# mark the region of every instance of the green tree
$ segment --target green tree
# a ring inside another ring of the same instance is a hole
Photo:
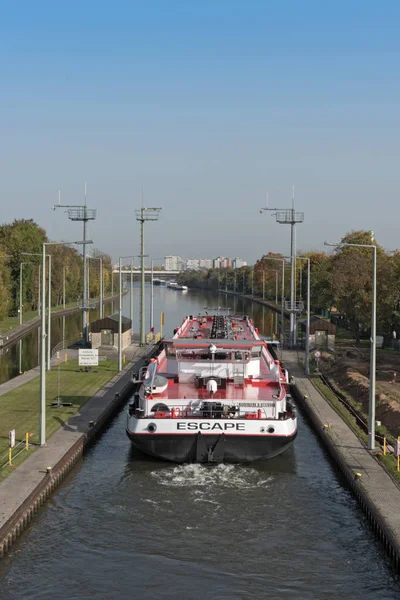
[[[356,247],[337,247],[326,269],[326,284],[329,289],[326,293],[331,295],[334,304],[340,312],[344,315],[357,343],[362,333],[369,330],[371,318],[372,288],[372,250],[368,248]],[[392,320],[393,306],[392,275],[393,270],[390,258],[383,248],[377,244],[377,331],[388,331]],[[364,244],[372,244],[371,233],[367,231],[353,231],[343,236],[341,243]]]
[[[29,219],[14,220],[11,224],[4,224],[0,226],[0,247],[4,248],[5,253],[13,257],[9,260],[9,265],[11,273],[10,292],[10,309],[13,314],[16,314],[19,304],[19,294],[20,262],[30,260],[22,254],[25,252],[36,253],[42,253],[42,243],[48,239],[44,230],[38,226],[34,220]],[[35,301],[33,295],[35,273],[34,269],[27,268],[24,274],[23,303],[28,305],[27,308],[34,308]]]
[[[11,275],[11,271],[8,263],[8,259],[4,258],[0,258],[0,320],[7,316],[10,308],[10,297]],[[0,256],[5,256],[6,252],[2,249],[0,249]]]

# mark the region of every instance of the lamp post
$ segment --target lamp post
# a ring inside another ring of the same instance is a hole
[[[63,302],[63,309],[67,308],[66,307],[66,269],[64,265],[63,268],[63,282],[62,286]]]
[[[131,259],[131,279],[130,300],[131,322],[132,333],[133,331],[133,288],[132,284],[133,278],[133,274],[132,270],[133,264],[133,259],[137,257],[130,255],[128,256],[120,256],[119,259],[119,313],[118,354],[118,370],[121,371],[122,369],[122,267],[121,260],[127,258]]]
[[[285,258],[281,257],[275,257],[277,258],[269,257],[263,257],[262,261],[263,260],[281,261],[282,263],[282,269],[281,296],[281,327],[282,337],[283,339],[284,325],[284,298],[285,292],[284,288],[285,282]]]
[[[46,335],[45,304],[46,302],[45,297],[46,291],[45,287],[46,279],[45,275],[46,269],[46,246],[53,245],[62,245],[79,244],[83,242],[43,242],[42,247],[42,299],[41,322],[41,334],[40,357],[40,405],[39,428],[39,442],[40,446],[46,445]]]
[[[118,324],[119,322],[118,333],[118,372],[122,371],[122,338],[121,340],[122,334],[122,284],[121,261],[121,255],[119,258],[119,315],[119,319]]]
[[[99,301],[99,307],[100,319],[104,318],[103,317],[103,274],[102,257],[87,256],[88,261],[89,260],[99,260],[100,262],[99,286],[100,288],[99,292],[100,296]],[[89,274],[88,276],[88,289],[89,287]],[[89,266],[88,268],[88,274],[89,272]]]
[[[154,266],[153,259],[151,259],[151,275],[150,306],[150,332],[153,332],[154,324]]]
[[[154,276],[153,278],[154,272],[154,260],[163,260],[163,257],[156,257],[151,259],[151,284],[150,305],[150,331],[154,331]]]
[[[48,255],[49,262],[48,285],[48,321],[47,344],[47,370],[50,371],[51,367],[51,266],[52,264],[51,259],[51,255]]]
[[[87,264],[86,268],[87,276],[87,293],[86,302],[87,307],[91,306],[90,305],[90,266],[89,257],[87,256],[85,256]]]
[[[28,264],[34,264],[33,261],[21,261],[20,264],[20,278],[19,301],[19,325],[23,325],[23,265]],[[22,338],[19,342],[19,374],[23,373],[22,372]]]
[[[48,321],[47,344],[47,358],[46,367],[49,371],[51,367],[51,255],[47,254],[46,256],[49,261],[48,288]],[[43,304],[42,311],[44,310],[45,304],[45,298],[43,294],[45,294],[45,281],[43,285],[43,278],[42,280],[42,300]],[[22,255],[27,256],[43,256],[39,253],[21,253]],[[52,245],[65,245],[62,243],[52,243]],[[43,272],[43,277],[45,280],[45,269],[42,268]],[[22,278],[21,276],[20,291],[21,295],[22,283]],[[50,242],[45,244],[50,245]],[[43,321],[43,314],[42,316],[42,323]],[[20,323],[22,322],[20,319]],[[39,267],[40,270],[40,264]]]
[[[375,399],[376,377],[376,266],[376,244],[335,243],[329,242],[325,242],[325,246],[346,247],[352,247],[369,248],[373,250],[372,273],[372,301],[371,316],[370,357],[370,382],[369,399],[368,422],[368,449],[372,451],[375,449]],[[371,239],[374,243],[374,234],[371,230]]]
[[[147,221],[157,221],[161,210],[161,208],[154,208],[156,207],[148,208],[142,207],[136,211],[136,220],[140,222],[141,226],[141,251],[140,255],[141,261],[141,301],[140,324],[140,345],[145,346],[145,289],[144,252],[144,223]]]
[[[130,266],[130,307],[131,329],[131,340],[132,342],[134,329],[133,327],[134,309],[134,300],[133,279],[133,269],[134,257],[131,257]]]
[[[310,346],[309,348],[310,336],[310,257],[296,257],[300,260],[307,260],[307,311],[306,332],[305,355],[305,374],[310,376],[309,362]]]
[[[38,271],[39,271],[38,276],[38,317],[42,316],[41,315],[41,265],[39,262]]]

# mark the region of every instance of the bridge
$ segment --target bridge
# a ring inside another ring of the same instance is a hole
[[[158,278],[168,278],[177,276],[182,271],[176,270],[153,270],[153,277]],[[141,269],[133,269],[121,267],[121,275],[131,275],[131,272],[135,276],[141,276]],[[151,276],[152,270],[147,268],[145,271],[145,276]],[[119,274],[119,270],[118,266],[113,268],[113,273]]]

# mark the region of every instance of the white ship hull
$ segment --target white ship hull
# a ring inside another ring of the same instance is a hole
[[[222,462],[243,463],[272,458],[287,449],[293,442],[297,434],[297,417],[280,421],[273,420],[193,419],[172,419],[138,418],[133,416],[128,418],[127,427],[127,434],[135,447],[149,455],[178,463],[191,462]]]

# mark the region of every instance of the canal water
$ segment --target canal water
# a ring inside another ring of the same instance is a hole
[[[16,376],[37,366],[39,361],[40,347],[39,329],[36,329],[21,340],[12,346],[1,350],[0,358],[0,384]],[[51,350],[63,340],[74,342],[81,338],[82,326],[82,317],[80,311],[63,317],[59,316],[51,320]],[[112,303],[106,303],[104,306],[104,316],[108,316],[112,312],[117,309],[117,302]],[[89,318],[90,322],[99,318],[99,308],[89,310]]]
[[[125,415],[122,409],[98,442],[75,468],[0,565],[0,600],[61,600],[200,599],[334,600],[346,596],[356,600],[392,600],[400,598],[400,581],[391,568],[379,544],[373,537],[357,504],[336,473],[308,425],[300,416],[298,437],[290,450],[271,461],[250,465],[174,465],[147,458],[132,449],[124,431]],[[156,315],[162,310],[166,313],[166,335],[170,334],[186,314],[195,314],[208,306],[227,305],[252,316],[263,334],[270,334],[271,316],[263,307],[230,298],[190,290],[185,293],[158,287],[155,292]],[[128,297],[125,301],[125,313],[129,313]]]

